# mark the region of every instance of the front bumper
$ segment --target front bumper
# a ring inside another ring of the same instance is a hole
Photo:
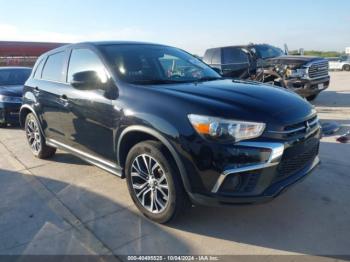
[[[17,124],[19,124],[19,113],[21,105],[20,103],[6,103],[0,102],[0,123]]]
[[[305,97],[313,96],[318,94],[322,91],[326,90],[329,86],[330,82],[330,78],[328,75],[327,77],[323,77],[318,79],[302,79],[304,78],[290,79],[286,80],[286,84],[287,88],[292,90],[302,96]]]
[[[204,205],[247,204],[269,201],[274,198],[291,186],[302,180],[306,177],[317,167],[320,162],[318,155],[320,142],[321,130],[317,127],[308,135],[302,140],[298,138],[288,141],[280,141],[275,139],[271,139],[272,142],[263,141],[241,142],[234,145],[234,150],[229,152],[237,152],[238,158],[230,158],[221,151],[221,162],[224,159],[230,160],[224,163],[222,171],[216,176],[214,182],[206,184],[206,190],[188,193],[193,203]],[[208,177],[214,177],[214,171],[210,175],[205,175],[206,172],[202,172],[202,181],[208,181]],[[236,159],[242,159],[244,161],[237,165]]]

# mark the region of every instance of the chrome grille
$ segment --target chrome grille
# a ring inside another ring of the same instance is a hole
[[[314,62],[309,65],[308,72],[309,78],[318,78],[328,76],[329,72],[329,65],[328,61],[321,61],[317,62]]]
[[[279,134],[283,136],[283,138],[289,138],[297,136],[303,136],[301,137],[307,136],[313,133],[317,130],[319,129],[319,120],[317,116],[315,116],[305,121],[297,123],[298,124],[289,125],[284,127],[283,131],[268,131],[271,133]]]

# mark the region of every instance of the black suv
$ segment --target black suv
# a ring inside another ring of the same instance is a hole
[[[266,44],[250,44],[250,45],[222,47],[209,49],[205,52],[203,61],[215,68],[222,71],[222,76],[238,78],[246,80],[253,80],[270,84],[286,88],[295,92],[309,100],[314,100],[320,92],[328,88],[330,81],[328,60],[319,57],[301,56],[296,56],[287,55],[279,48]]]
[[[318,156],[320,129],[316,113],[310,104],[292,92],[260,84],[224,79],[212,69],[198,59],[183,51],[172,47],[154,44],[127,42],[100,42],[69,45],[48,52],[39,58],[30,78],[26,81],[20,118],[32,151],[38,158],[49,158],[59,148],[74,154],[91,163],[127,180],[128,188],[134,202],[144,215],[160,223],[167,222],[191,202],[197,204],[224,204],[253,203],[272,199],[288,187],[304,178],[319,162]]]

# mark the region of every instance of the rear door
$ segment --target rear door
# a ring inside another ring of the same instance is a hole
[[[35,79],[33,89],[34,87],[34,93],[37,98],[40,110],[37,111],[42,121],[42,126],[46,137],[54,139],[61,142],[66,142],[64,131],[64,123],[62,122],[63,116],[69,113],[66,102],[63,95],[65,93],[66,85],[64,82],[67,56],[66,49],[49,55],[39,66],[34,76]]]

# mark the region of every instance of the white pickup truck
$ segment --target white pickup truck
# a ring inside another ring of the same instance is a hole
[[[329,69],[331,70],[335,70],[350,71],[350,56],[341,56],[343,57],[335,58],[330,58],[329,61]]]

